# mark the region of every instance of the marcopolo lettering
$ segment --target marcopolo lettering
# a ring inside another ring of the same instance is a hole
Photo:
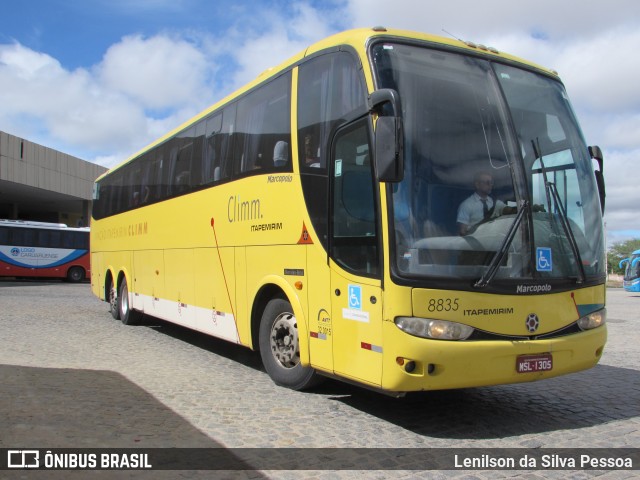
[[[519,293],[542,293],[551,291],[552,288],[550,284],[546,284],[542,285],[518,285],[516,292]]]
[[[293,180],[293,176],[291,175],[269,175],[267,178],[267,183],[291,183]]]

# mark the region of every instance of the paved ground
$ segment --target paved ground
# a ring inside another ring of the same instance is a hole
[[[276,387],[263,370],[257,353],[149,318],[142,326],[128,327],[110,318],[106,305],[92,296],[88,285],[4,281],[0,281],[0,448],[187,447],[245,447],[514,448],[640,448],[640,295],[608,289],[609,341],[600,365],[590,371],[531,384],[417,394],[396,400],[331,380],[313,392],[299,393]],[[109,478],[430,478],[566,478],[567,472],[360,471],[166,472],[101,472],[91,472],[91,476]],[[57,472],[0,471],[0,478],[87,478],[87,472]],[[570,478],[633,478],[637,471],[573,471]]]

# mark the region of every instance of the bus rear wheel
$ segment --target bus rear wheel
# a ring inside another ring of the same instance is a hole
[[[73,267],[68,270],[67,275],[67,281],[71,282],[72,283],[77,283],[82,281],[85,277],[85,273],[83,268],[81,267]]]
[[[120,320],[120,313],[118,303],[118,296],[115,284],[111,280],[107,288],[108,296],[109,309],[112,316],[115,320]]]
[[[118,306],[119,316],[123,324],[128,325],[134,325],[138,323],[141,317],[141,313],[131,308],[129,301],[129,295],[127,283],[126,279],[123,279],[120,288],[120,290],[117,302]]]
[[[260,325],[259,336],[259,344],[262,361],[267,372],[273,381],[278,385],[297,390],[310,388],[318,383],[320,377],[313,368],[303,366],[300,361],[300,356],[297,323],[293,310],[289,302],[280,298],[275,298],[268,303],[263,313]]]

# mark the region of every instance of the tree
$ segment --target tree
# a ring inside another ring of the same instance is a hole
[[[612,245],[608,250],[607,261],[607,270],[609,273],[620,274],[624,274],[624,268],[619,268],[619,262],[625,258],[628,258],[633,251],[640,249],[640,239],[632,239]]]

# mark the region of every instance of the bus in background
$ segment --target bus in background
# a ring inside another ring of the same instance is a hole
[[[39,278],[63,278],[71,282],[79,282],[90,276],[89,243],[89,228],[71,228],[64,224],[14,220],[0,220],[0,276],[10,277]]]
[[[624,272],[623,282],[623,286],[626,291],[633,292],[640,292],[640,250],[632,252],[631,256],[620,261],[619,266],[621,268],[626,265]]]
[[[335,377],[398,396],[410,391],[458,388],[533,381],[587,369],[598,363],[606,342],[605,288],[606,270],[603,229],[604,190],[601,149],[587,147],[558,74],[491,48],[441,37],[382,28],[347,31],[320,41],[188,121],[96,180],[91,231],[92,292],[110,305],[112,316],[128,325],[146,313],[259,351],[267,372],[276,384],[299,390],[314,385],[319,376]],[[488,204],[479,220],[460,234],[458,206],[478,189],[481,177]]]

